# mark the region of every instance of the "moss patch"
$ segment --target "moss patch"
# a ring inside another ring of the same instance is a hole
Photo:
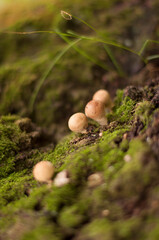
[[[21,144],[29,141],[30,133],[26,133],[24,125],[22,131],[15,122],[19,118],[15,116],[2,117],[0,124],[2,145],[10,148],[2,152],[3,174],[0,184],[1,189],[0,192],[1,217],[0,222],[1,230],[0,234],[9,240],[8,230],[14,233],[19,227],[19,222],[23,220],[29,227],[20,227],[19,239],[27,239],[31,237],[36,240],[43,236],[47,239],[54,235],[56,239],[76,237],[78,239],[127,239],[131,240],[133,235],[137,239],[144,239],[146,232],[145,224],[149,225],[146,219],[144,221],[143,216],[149,216],[149,210],[148,206],[152,204],[151,213],[153,217],[153,207],[158,207],[157,203],[153,203],[156,194],[152,193],[152,189],[156,190],[159,183],[158,178],[158,171],[159,167],[151,148],[144,140],[145,135],[140,131],[139,137],[130,141],[127,137],[131,131],[132,127],[132,122],[139,118],[145,125],[145,130],[149,124],[145,119],[149,119],[147,115],[151,109],[152,120],[156,116],[151,107],[152,105],[146,102],[139,104],[127,97],[123,97],[121,90],[116,99],[115,106],[112,113],[108,115],[110,124],[103,130],[95,125],[92,129],[96,135],[99,135],[99,129],[103,131],[102,136],[95,138],[92,142],[93,132],[85,135],[86,142],[83,141],[83,136],[79,135],[71,134],[66,137],[56,146],[54,150],[48,150],[41,152],[40,148],[32,149],[32,154],[25,157],[24,162],[21,162],[23,158],[19,158],[21,151],[24,151]],[[70,183],[62,187],[48,186],[44,184],[39,184],[32,178],[32,168],[34,164],[42,159],[51,161],[54,165],[56,169],[55,174],[64,169],[69,171]],[[99,171],[102,177],[102,181],[100,185],[92,187],[88,186],[88,178],[91,174]],[[155,240],[156,233],[156,224],[150,229]],[[39,220],[32,222],[35,216],[39,216]],[[83,144],[76,144],[81,137]],[[12,159],[11,163],[9,166],[8,157]],[[31,145],[27,145],[26,149],[30,150]],[[7,145],[3,144],[7,141]],[[22,121],[25,123],[29,121]]]

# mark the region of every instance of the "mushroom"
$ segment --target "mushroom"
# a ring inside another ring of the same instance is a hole
[[[102,216],[104,217],[108,217],[108,216],[110,213],[111,212],[107,209],[104,209],[102,212]]]
[[[101,125],[106,125],[107,123],[107,119],[105,115],[105,107],[104,103],[103,103],[99,101],[92,100],[88,102],[85,108],[85,112],[86,116],[94,120],[100,124]]]
[[[104,102],[105,107],[109,109],[110,109],[114,106],[113,105],[109,92],[103,89],[98,90],[95,94],[94,94],[92,99],[98,101],[102,102],[103,104]]]
[[[52,177],[54,173],[54,167],[51,162],[47,161],[41,161],[35,165],[33,169],[33,175],[36,180],[40,182],[43,182],[50,183]]]
[[[79,133],[87,133],[87,130],[86,129],[88,125],[88,121],[86,116],[85,115],[85,114],[78,112],[80,113],[76,113],[71,116],[68,122],[68,126],[71,131]]]
[[[63,171],[58,173],[55,178],[54,181],[54,185],[57,187],[61,187],[69,183],[70,181],[70,177],[69,179],[67,170],[63,170]]]
[[[103,177],[101,173],[97,172],[98,173],[91,174],[88,178],[88,186],[91,187],[95,187],[101,185],[103,182]]]

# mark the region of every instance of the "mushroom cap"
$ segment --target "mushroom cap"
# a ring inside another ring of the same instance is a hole
[[[51,162],[47,161],[41,161],[35,165],[33,169],[33,175],[36,180],[40,182],[49,182],[47,181],[51,180],[52,177],[54,173],[54,167]]]
[[[93,100],[92,100],[88,102],[85,108],[85,112],[86,116],[92,119],[97,120],[102,118],[105,117],[105,106],[102,102]]]
[[[102,174],[97,172],[98,173],[91,174],[88,178],[88,186],[90,187],[94,187],[102,184],[103,180]]]
[[[58,173],[55,178],[54,181],[54,185],[58,187],[64,186],[64,185],[69,183],[70,181],[70,177],[69,179],[67,170],[63,170],[63,171]]]
[[[80,113],[76,113],[71,116],[68,122],[68,126],[71,131],[75,132],[79,132],[79,133],[85,130],[88,125],[88,121],[86,115],[82,113],[78,112]]]
[[[112,102],[111,99],[109,92],[103,89],[98,90],[95,94],[94,94],[92,99],[98,101],[99,101],[105,104],[105,106],[109,106],[107,107],[111,106]]]

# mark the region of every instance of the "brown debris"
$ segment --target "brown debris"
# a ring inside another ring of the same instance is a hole
[[[35,130],[35,126],[32,122],[31,119],[27,118],[21,118],[23,119],[19,119],[15,122],[16,126],[17,124],[21,130],[27,132],[28,133],[34,130]]]
[[[143,97],[143,93],[142,89],[138,88],[134,86],[129,86],[125,88],[124,93],[124,97],[129,97],[133,100],[137,101],[141,101]]]
[[[145,135],[145,139],[147,139],[156,155],[159,161],[159,111],[158,111],[156,112],[155,112],[153,116],[152,121],[147,130],[146,131]]]

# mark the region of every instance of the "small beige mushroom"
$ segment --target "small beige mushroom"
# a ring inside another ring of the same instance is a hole
[[[105,115],[105,106],[102,102],[93,100],[89,101],[91,102],[88,102],[85,108],[85,112],[86,116],[94,120],[99,123],[99,124],[104,126],[105,125],[107,124],[107,119]]]
[[[88,178],[88,187],[96,187],[102,184],[103,182],[103,177],[101,173],[97,172],[98,173],[91,174]]]
[[[110,212],[108,209],[104,209],[102,212],[102,216],[105,217],[109,216]]]
[[[33,169],[33,175],[36,180],[40,182],[45,182],[49,183],[50,182],[52,177],[53,177],[54,171],[54,167],[51,162],[47,161],[41,161],[35,165]]]
[[[87,133],[87,130],[86,129],[88,125],[88,121],[86,115],[80,112],[78,113],[76,113],[71,116],[68,122],[68,126],[71,131],[78,133]]]
[[[69,183],[70,181],[70,177],[69,179],[67,170],[63,170],[63,171],[58,173],[55,178],[54,181],[54,185],[57,187],[61,187]]]
[[[130,162],[132,159],[130,155],[128,154],[127,153],[124,157],[124,161],[126,162]]]
[[[98,101],[102,102],[103,104],[104,102],[105,107],[109,109],[111,109],[113,106],[112,100],[110,96],[109,92],[103,89],[98,90],[95,94],[94,94],[92,99]]]

